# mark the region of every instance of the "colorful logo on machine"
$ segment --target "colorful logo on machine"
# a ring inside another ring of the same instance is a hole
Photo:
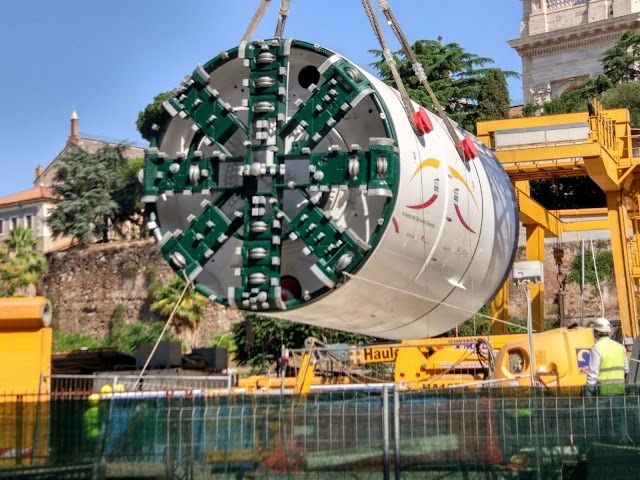
[[[460,193],[460,188],[454,188],[453,194],[454,202],[454,208],[457,217],[463,227],[471,233],[476,233],[470,226],[464,218],[459,205]],[[406,207],[414,210],[420,210],[425,209],[432,205],[437,199],[439,195],[439,178],[434,178],[434,192],[431,197],[421,204],[410,205]],[[464,178],[455,168],[449,166],[449,171],[453,179],[457,180],[465,188],[476,207],[479,208],[473,192]],[[440,161],[434,158],[430,158],[421,162],[413,174],[410,180],[411,181],[425,168],[433,168],[438,169],[440,165]]]
[[[584,368],[588,367],[590,359],[590,349],[584,348],[576,348],[576,355],[578,368]]]

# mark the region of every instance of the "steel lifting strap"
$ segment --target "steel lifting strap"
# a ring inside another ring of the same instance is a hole
[[[250,40],[261,21],[269,5],[271,0],[261,0],[261,1],[242,38],[242,42],[246,42]],[[291,0],[281,0],[279,11],[279,15],[274,37],[277,38],[282,38],[289,13]]]
[[[461,146],[456,132],[449,118],[444,111],[433,91],[428,81],[422,65],[417,59],[389,5],[388,0],[378,0],[378,5],[387,19],[391,27],[402,46],[404,53],[411,62],[414,72],[426,90],[438,115],[442,118],[449,134],[462,160],[465,161],[465,155],[462,146]]]
[[[380,25],[378,20],[373,10],[370,0],[361,0],[365,11],[382,50],[385,61],[389,67],[402,100],[403,106],[408,119],[415,133],[420,134],[413,118],[414,109],[413,105],[398,71],[394,56],[388,46]]]

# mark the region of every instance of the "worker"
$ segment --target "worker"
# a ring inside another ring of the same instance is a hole
[[[605,317],[600,317],[595,320],[592,325],[595,341],[595,343],[590,352],[590,356],[587,377],[587,387],[591,388],[599,386],[599,392],[605,394],[624,394],[624,388],[625,376],[629,370],[629,364],[625,349],[623,346],[609,337],[612,330],[611,324]]]
[[[85,436],[85,450],[88,457],[93,459],[99,451],[102,429],[99,406],[100,396],[98,393],[92,393],[88,398],[89,405],[83,415],[83,424]]]

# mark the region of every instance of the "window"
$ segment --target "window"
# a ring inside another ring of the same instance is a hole
[[[11,222],[10,229],[12,230],[16,229],[18,226],[18,217],[13,217],[11,218]]]
[[[28,229],[32,229],[33,227],[33,216],[30,214],[29,214],[25,216],[25,227]]]
[[[2,219],[0,219],[0,236],[4,235],[4,220]]]

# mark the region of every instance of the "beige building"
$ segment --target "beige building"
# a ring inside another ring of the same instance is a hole
[[[17,227],[24,227],[32,229],[34,235],[39,241],[38,247],[40,251],[47,253],[66,248],[72,244],[72,239],[67,237],[54,238],[45,220],[51,210],[57,202],[53,189],[56,167],[60,159],[67,153],[70,148],[80,148],[90,153],[94,153],[106,145],[115,145],[115,143],[83,136],[79,132],[79,121],[77,113],[73,112],[70,118],[70,133],[64,148],[49,164],[46,168],[38,166],[35,172],[34,187],[29,189],[0,198],[0,243],[9,237],[11,230]],[[131,146],[125,152],[125,156],[130,159],[144,157],[144,149]]]
[[[541,103],[577,87],[581,82],[603,70],[600,60],[604,52],[615,44],[624,32],[631,30],[640,30],[640,0],[522,0],[523,8],[523,15],[520,38],[509,41],[510,45],[517,50],[522,60],[524,102]]]

